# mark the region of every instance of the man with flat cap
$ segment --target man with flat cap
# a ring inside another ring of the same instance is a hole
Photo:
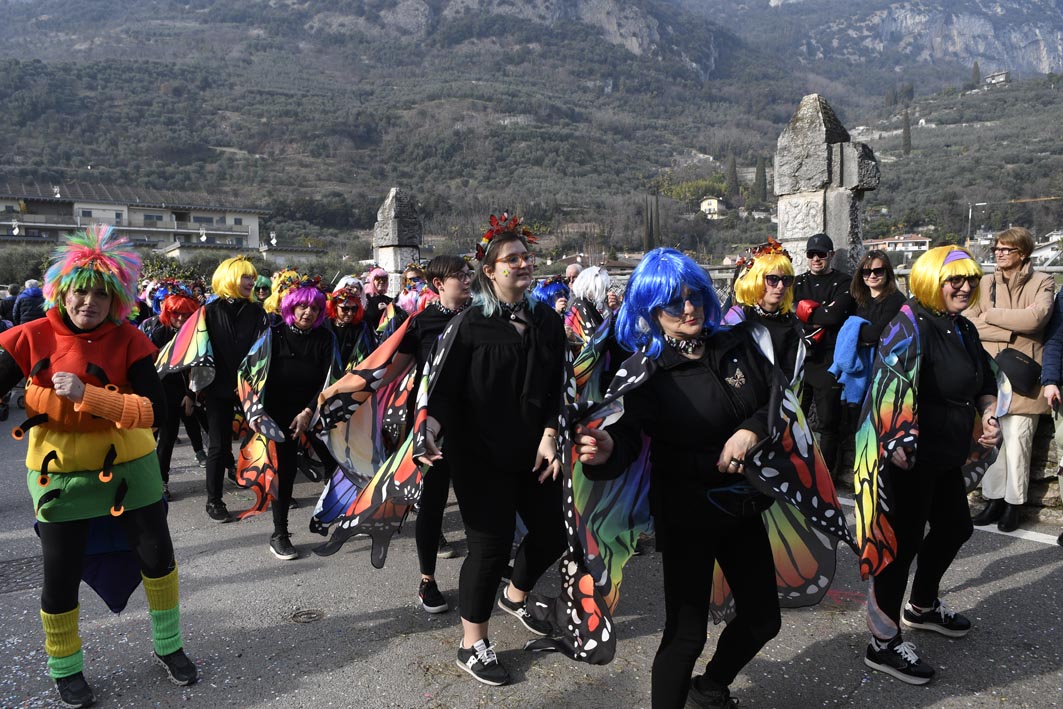
[[[807,414],[814,400],[816,413],[814,430],[819,434],[820,447],[826,464],[837,478],[836,466],[842,425],[841,387],[835,377],[828,370],[832,362],[838,332],[847,317],[855,311],[855,303],[849,292],[851,275],[832,268],[832,260],[835,254],[833,242],[827,234],[819,233],[808,238],[806,249],[809,270],[795,278],[793,298],[797,316],[804,324],[805,339],[808,347],[804,366],[805,384],[802,396],[802,406]]]

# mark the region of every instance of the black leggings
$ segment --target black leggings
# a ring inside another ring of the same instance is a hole
[[[194,450],[199,451],[203,449],[203,442],[199,423],[194,410],[192,416],[186,416],[179,400],[175,405],[168,398],[166,415],[159,428],[157,450],[163,481],[168,483],[173,449],[178,435],[179,423],[183,422],[191,444]]]
[[[712,658],[706,666],[705,676],[720,686],[729,686],[743,667],[779,632],[781,624],[775,568],[766,529],[759,514],[739,520],[729,520],[713,527],[709,533],[678,530],[658,530],[658,543],[666,538],[662,553],[666,622],[661,642],[653,663],[651,682],[652,707],[659,709],[685,706],[692,670],[706,643],[714,563],[718,561],[729,583],[735,604],[736,616],[721,632]]]
[[[59,614],[73,610],[78,604],[78,593],[83,570],[90,520],[81,520],[72,522],[38,523],[37,527],[42,547],[44,578],[40,608],[46,613]],[[129,545],[139,560],[143,575],[149,578],[160,578],[171,572],[175,567],[173,547],[167,524],[165,503],[161,500],[151,505],[134,510],[128,510],[118,518],[122,525]]]
[[[839,441],[843,419],[841,397],[841,388],[839,384],[816,386],[806,383],[802,396],[802,408],[808,414],[813,400],[815,404],[816,420],[815,432],[819,434],[819,444],[826,464],[833,473],[837,460]]]
[[[911,471],[904,471],[889,467],[891,520],[897,540],[897,557],[875,577],[873,586],[877,605],[898,627],[911,564],[919,556],[910,597],[912,603],[921,607],[930,607],[938,597],[940,581],[963,545],[974,534],[963,479],[959,468],[944,469],[931,465],[924,465],[918,462]],[[930,530],[923,535],[928,522]]]
[[[223,479],[226,467],[233,464],[232,444],[233,438],[232,432],[236,400],[232,399],[207,398],[206,405],[208,443],[206,473],[207,503],[222,501]]]
[[[298,454],[300,447],[297,441],[286,440],[277,444],[277,498],[273,503],[272,510],[274,525],[274,533],[288,533],[288,519],[289,509],[293,494],[294,482],[298,467]]]
[[[477,467],[474,460],[454,463],[451,476],[466,532],[468,554],[462,565],[459,580],[459,599],[461,618],[473,623],[483,623],[489,620],[499,584],[510,558],[515,526],[515,516],[518,511],[529,530],[518,548],[511,580],[514,586],[523,591],[531,591],[539,578],[562,553],[567,543],[563,522],[561,478],[540,483],[530,470],[506,471]]]
[[[439,460],[427,470],[423,482],[415,528],[415,537],[421,575],[434,576],[445,508],[449,495],[450,485],[450,468],[444,460]]]

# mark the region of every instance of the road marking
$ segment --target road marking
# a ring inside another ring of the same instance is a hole
[[[974,527],[975,531],[985,532],[1022,539],[1028,541],[1053,546],[1057,546],[1057,537],[1048,534],[1020,529],[1012,532],[1003,532],[992,525],[982,527]],[[844,505],[851,507],[855,506],[854,500],[850,498],[839,496],[839,502]]]

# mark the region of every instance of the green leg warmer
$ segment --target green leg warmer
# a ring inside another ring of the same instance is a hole
[[[72,610],[61,614],[49,614],[42,610],[40,614],[45,635],[45,650],[48,657],[49,674],[54,679],[70,676],[83,671],[83,657],[81,641],[78,631],[79,606]]]
[[[183,647],[180,629],[180,618],[177,568],[161,578],[142,577],[151,617],[153,643],[155,652],[161,656],[170,654]]]

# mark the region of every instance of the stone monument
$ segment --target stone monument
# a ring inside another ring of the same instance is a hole
[[[778,238],[792,255],[796,273],[806,272],[805,243],[809,236],[821,232],[829,235],[835,246],[837,267],[852,272],[863,254],[861,217],[861,205],[864,193],[877,188],[880,178],[879,166],[872,150],[865,144],[851,141],[849,134],[825,99],[816,93],[804,97],[794,115],[778,139],[774,163],[774,190],[778,198]]]
[[[420,247],[422,242],[423,228],[418,215],[414,198],[406,192],[396,187],[391,189],[387,197],[377,213],[377,220],[374,227],[373,250],[374,261],[389,273],[389,282],[388,295],[394,297],[401,290],[403,272],[408,264],[419,262]]]

